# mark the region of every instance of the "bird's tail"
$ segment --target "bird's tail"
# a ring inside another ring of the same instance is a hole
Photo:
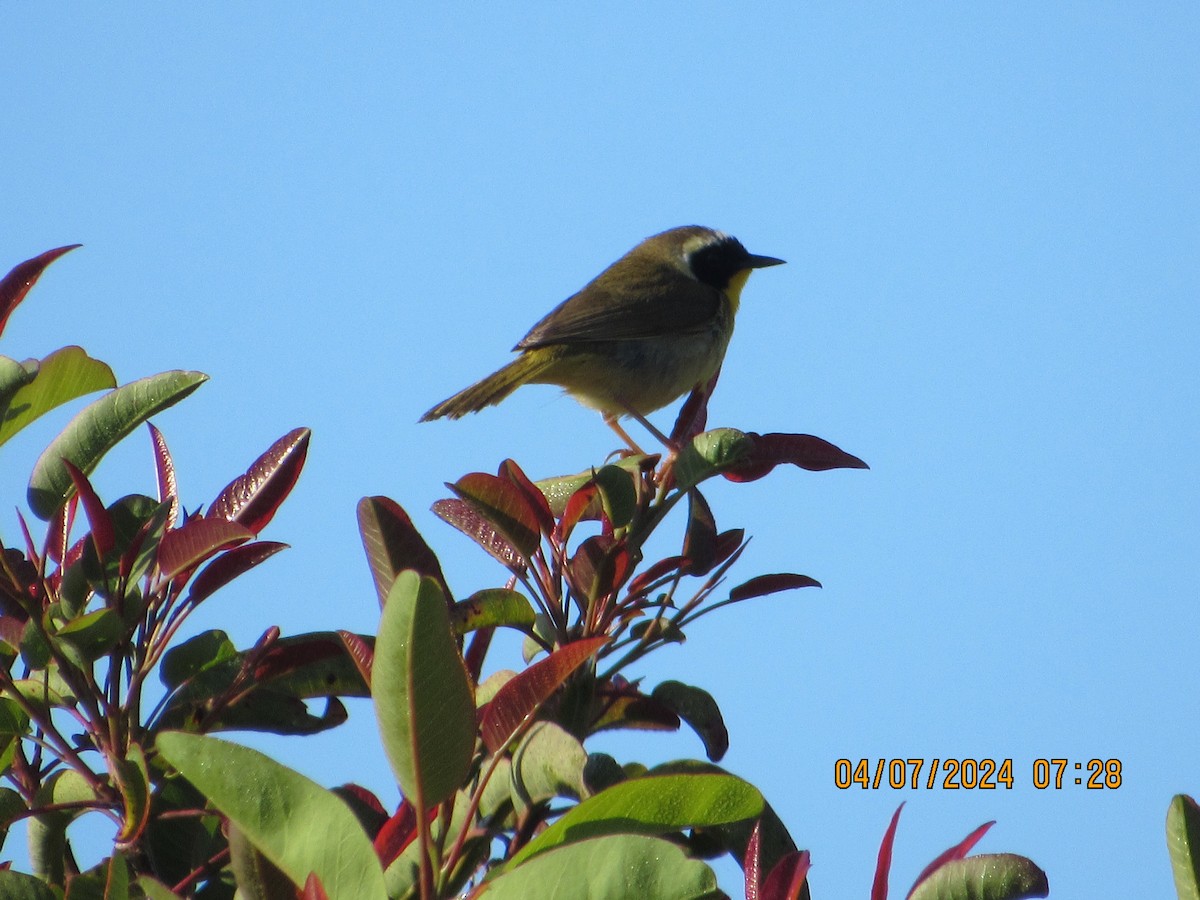
[[[525,353],[498,371],[431,408],[420,418],[422,422],[445,417],[456,419],[500,402],[522,385],[534,380],[556,361],[552,354],[542,351],[534,354]]]

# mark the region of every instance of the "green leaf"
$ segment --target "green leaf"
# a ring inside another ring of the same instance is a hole
[[[451,614],[451,620],[455,633],[461,635],[480,628],[497,626],[510,627],[527,632],[533,627],[536,615],[528,599],[518,591],[502,588],[480,590],[466,600],[456,603]]]
[[[113,760],[113,778],[122,796],[124,809],[122,828],[118,837],[118,846],[126,846],[140,836],[150,818],[150,784],[148,768],[144,754],[140,746],[133,744],[129,748],[124,758]]]
[[[721,897],[714,872],[702,862],[689,858],[681,848],[667,841],[653,837],[624,834],[585,840],[541,854],[491,881],[483,895],[488,900],[523,900],[541,897],[567,897],[577,900],[697,900]]]
[[[452,634],[445,599],[435,580],[407,569],[398,575],[385,602],[375,648],[371,688],[384,748],[402,791],[419,809],[428,809],[450,796],[464,782],[474,750],[476,734],[475,705],[468,674]]]
[[[86,474],[92,472],[102,456],[141,423],[187,396],[209,377],[199,372],[169,371],[124,385],[96,400],[80,411],[42,454],[35,467],[28,489],[28,500],[31,510],[42,519],[48,520],[74,491],[74,484],[61,460],[68,459]]]
[[[631,779],[615,785],[572,808],[522,849],[507,865],[510,870],[528,858],[560,845],[611,834],[664,834],[692,827],[711,827],[749,819],[758,815],[763,810],[763,797],[757,789],[741,779],[728,775],[704,774],[700,775],[665,775]]]
[[[220,630],[209,630],[171,648],[163,657],[158,676],[167,688],[173,690],[195,675],[218,664],[234,660],[238,654],[236,648],[225,632]]]
[[[7,836],[9,828],[19,814],[25,811],[27,807],[22,797],[15,791],[9,788],[0,788],[0,848],[2,848]]]
[[[718,706],[712,696],[702,689],[676,681],[667,681],[657,686],[651,694],[652,698],[664,704],[683,720],[688,723],[703,741],[708,759],[715,762],[721,759],[728,748],[729,742],[728,733]]]
[[[148,876],[141,876],[133,883],[145,893],[146,900],[180,900],[179,896],[171,891],[167,886],[156,880]]]
[[[697,435],[681,449],[677,457],[674,469],[677,487],[681,490],[688,490],[725,469],[734,466],[748,457],[753,448],[753,442],[745,433],[731,428],[718,428]]]
[[[517,745],[512,754],[511,777],[514,801],[520,801],[522,809],[556,797],[567,797],[578,801],[588,793],[583,780],[583,770],[589,756],[579,741],[559,726],[550,722],[538,722]]]
[[[32,876],[13,871],[0,871],[0,896],[8,900],[57,900],[55,893],[42,881]]]
[[[340,798],[307,778],[256,751],[207,736],[173,732],[161,734],[156,744],[163,757],[197,788],[250,839],[256,848],[300,886],[312,871],[319,875],[331,900],[382,900],[386,897],[382,871],[371,844],[355,816]]]
[[[29,717],[14,700],[5,697],[0,699],[0,771],[6,771],[11,763],[19,743],[28,731],[29,727]]]
[[[1167,844],[1179,900],[1200,900],[1200,807],[1192,797],[1182,794],[1174,796],[1169,806],[1166,823]]]
[[[61,648],[65,656],[80,669],[85,669],[115,646],[124,631],[124,624],[119,615],[112,609],[103,609],[85,614],[62,627],[52,638]]]
[[[616,465],[606,465],[595,473],[595,481],[599,489],[605,513],[614,528],[623,528],[631,522],[637,506],[637,491],[633,474],[626,469]]]
[[[108,365],[91,357],[79,346],[68,346],[54,352],[38,363],[35,377],[13,393],[0,421],[0,445],[23,428],[50,410],[77,397],[100,390],[116,388],[116,381]]]
[[[534,484],[545,496],[552,512],[556,516],[561,516],[570,498],[585,484],[595,477],[594,469],[572,475],[560,476],[534,482]],[[633,456],[622,459],[613,465],[634,477],[649,461],[658,457]]]
[[[36,875],[54,885],[63,886],[65,878],[65,865],[67,844],[66,831],[69,824],[85,812],[85,808],[80,807],[46,812],[30,818],[28,828],[28,839],[31,867]],[[34,802],[39,808],[52,805],[97,802],[94,790],[84,777],[74,770],[59,770],[38,791]]]
[[[919,884],[909,896],[909,900],[1021,900],[1025,898],[1044,898],[1050,894],[1046,874],[1029,859],[1013,854],[984,854],[948,862]]]

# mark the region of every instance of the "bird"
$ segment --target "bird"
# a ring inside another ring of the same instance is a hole
[[[783,264],[783,259],[749,253],[737,238],[716,229],[695,225],[672,228],[645,239],[537,322],[512,350],[520,355],[494,373],[431,408],[420,419],[424,422],[445,417],[455,419],[500,402],[525,383],[558,384],[582,404],[600,411],[606,423],[636,451],[637,447],[616,421],[629,414],[666,441],[645,417],[695,388],[707,385],[720,369],[732,334],[742,290],[752,270]]]

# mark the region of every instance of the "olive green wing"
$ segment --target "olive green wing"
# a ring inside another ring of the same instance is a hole
[[[651,339],[665,335],[676,335],[707,330],[718,317],[724,300],[720,292],[672,268],[661,267],[622,266],[618,264],[609,269],[579,292],[566,300],[536,324],[514,349],[525,350],[544,346],[602,341]]]

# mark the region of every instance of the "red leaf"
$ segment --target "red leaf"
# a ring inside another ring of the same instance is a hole
[[[91,535],[99,560],[104,561],[115,546],[115,533],[111,517],[91,485],[86,475],[70,461],[63,457],[62,461],[76,487],[77,492],[83,504],[85,513],[91,527]]]
[[[903,801],[897,808],[886,831],[878,853],[876,870],[872,887],[871,900],[887,900],[888,883],[894,840],[900,815],[904,805]]]
[[[341,639],[344,647],[357,669],[365,684],[370,688],[374,653],[373,647],[365,640],[361,636],[345,630],[339,629],[337,633]]]
[[[627,592],[631,597],[645,592],[648,586],[663,577],[684,568],[690,562],[685,556],[673,556],[662,559],[648,567],[631,581]]]
[[[159,568],[165,577],[172,579],[200,564],[222,550],[242,543],[252,538],[254,534],[241,524],[221,518],[200,518],[191,520],[179,528],[164,534],[159,544],[157,558]]]
[[[524,569],[525,564],[515,547],[471,506],[463,500],[451,499],[444,499],[435,502],[431,508],[434,513],[451,525],[474,540],[487,552],[508,568]]]
[[[550,697],[572,672],[589,659],[609,640],[602,636],[574,642],[561,648],[542,661],[536,663],[507,682],[487,705],[482,717],[481,732],[486,746],[493,753],[504,747],[527,718],[534,714],[544,701]]]
[[[268,541],[261,541],[246,544],[230,549],[211,562],[197,575],[190,588],[189,599],[194,604],[198,604],[219,589],[280,551],[287,548],[287,544]]]
[[[291,638],[285,643],[274,642],[256,662],[254,677],[259,683],[281,677],[306,667],[318,664],[328,659],[341,656],[345,651],[345,642],[320,634]]]
[[[779,859],[766,879],[761,900],[799,900],[811,864],[809,850],[789,852]]]
[[[396,813],[387,820],[374,839],[373,845],[381,864],[385,869],[398,857],[417,835],[416,813],[406,798],[400,805]]]
[[[595,535],[582,542],[574,555],[569,561],[566,572],[576,597],[590,602],[608,594],[621,585],[628,571],[630,561],[629,552],[624,540],[617,540],[608,535]]]
[[[484,473],[472,473],[447,486],[465,501],[514,547],[523,560],[528,560],[540,543],[540,525],[538,512],[518,485],[502,478]]]
[[[717,533],[715,519],[708,504],[698,490],[692,490],[688,492],[689,506],[689,518],[683,542],[683,555],[689,559],[690,563],[686,570],[687,574],[699,576],[706,574],[714,567],[717,549]]]
[[[751,450],[741,462],[722,473],[726,479],[736,482],[747,482],[762,478],[780,464],[792,464],[810,471],[821,471],[838,468],[869,468],[865,462],[822,439],[811,435],[801,434],[771,433],[763,435],[752,432],[745,432],[752,442]]]
[[[596,501],[599,490],[598,486],[594,480],[589,480],[573,493],[568,499],[557,527],[557,538],[561,542],[568,540],[574,528]]]
[[[301,896],[301,900],[329,900],[328,895],[323,887],[321,881],[315,872],[310,872],[306,880]]]
[[[245,474],[237,478],[224,488],[213,502],[207,514],[208,518],[220,518],[240,523],[256,535],[269,523],[296,483],[305,461],[311,432],[309,428],[297,428],[280,438],[252,464]]]
[[[449,607],[453,606],[453,597],[446,583],[437,556],[422,537],[403,508],[393,500],[382,495],[360,499],[357,509],[360,534],[371,569],[381,608],[399,572],[408,569],[433,578],[442,589]]]
[[[970,851],[995,823],[994,819],[978,827],[959,843],[949,848],[932,861],[917,877],[907,896],[911,896],[925,879],[933,875],[937,869],[949,862],[965,858]]]
[[[695,436],[704,430],[707,422],[707,406],[720,374],[719,369],[704,388],[694,388],[681,408],[670,436],[676,446],[682,446]]]
[[[148,422],[147,425],[150,431],[155,457],[158,498],[161,502],[170,501],[171,505],[166,524],[168,530],[174,528],[177,520],[179,507],[177,481],[172,457],[162,434],[153,424]]]
[[[554,518],[545,495],[536,487],[514,460],[506,458],[501,464],[498,471],[498,475],[510,481],[520,488],[537,518],[542,535],[549,535],[554,529]]]
[[[780,573],[754,577],[746,582],[730,591],[729,600],[734,602],[767,595],[783,591],[807,587],[822,587],[819,582],[807,576],[789,573]]]
[[[73,244],[47,251],[35,257],[18,264],[0,281],[0,333],[2,333],[12,312],[23,299],[49,265],[64,254],[83,245]]]
[[[760,860],[761,821],[756,821],[748,841],[743,861],[746,900],[759,900],[759,888],[761,883]]]

